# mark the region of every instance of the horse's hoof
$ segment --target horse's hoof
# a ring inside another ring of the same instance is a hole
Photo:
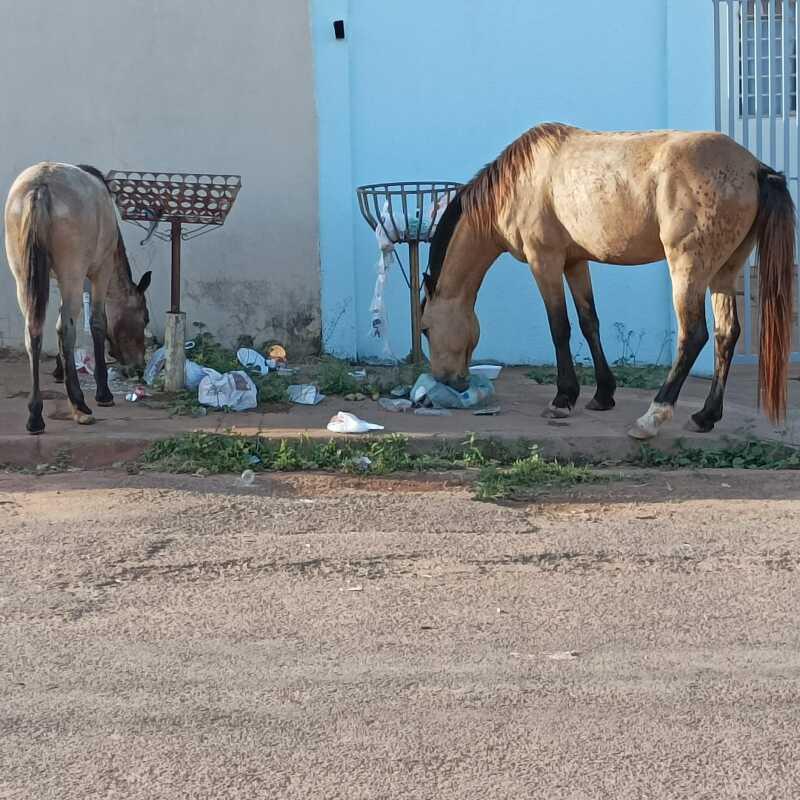
[[[600,400],[595,397],[585,405],[587,410],[600,411],[605,411],[613,409],[615,406],[615,402],[613,398],[605,401]]]
[[[35,436],[43,434],[45,430],[45,426],[43,422],[40,427],[33,427],[29,425],[26,425],[26,429],[29,434]]]
[[[715,426],[715,423],[710,421],[699,421],[695,419],[695,415],[693,415],[687,422],[685,426],[686,430],[697,433],[707,433],[713,430]]]
[[[564,408],[558,407],[551,405],[544,409],[541,415],[543,418],[550,419],[562,419],[570,417],[572,412],[572,409],[568,407]]]
[[[105,407],[113,407],[115,404],[113,397],[109,399],[104,399],[96,398],[96,402],[98,406]]]
[[[652,439],[657,435],[657,431],[643,428],[637,425],[635,425],[628,430],[628,435],[632,438],[642,441]]]
[[[78,411],[73,414],[74,420],[80,425],[89,425],[94,423],[94,416],[90,413],[88,414]]]

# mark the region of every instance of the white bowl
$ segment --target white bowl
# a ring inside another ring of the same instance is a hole
[[[488,365],[475,365],[470,367],[469,370],[471,374],[482,376],[491,380],[497,379],[503,367],[496,365]]]

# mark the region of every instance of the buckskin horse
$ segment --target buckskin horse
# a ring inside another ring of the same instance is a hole
[[[111,352],[124,367],[142,372],[145,355],[144,331],[149,318],[144,294],[152,276],[148,270],[138,284],[134,282],[111,196],[101,173],[93,167],[46,162],[30,167],[20,174],[11,187],[5,208],[5,242],[9,264],[16,280],[18,303],[25,319],[25,337],[31,372],[31,387],[26,428],[32,435],[44,432],[43,407],[39,384],[39,364],[51,274],[56,278],[62,298],[57,326],[59,349],[55,378],[64,377],[74,420],[82,425],[94,421],[80,386],[74,359],[76,324],[81,308],[84,283],[87,277],[91,285],[92,306],[91,329],[95,361],[96,402],[103,407],[115,404],[108,385],[104,346],[108,336]]]
[[[735,298],[735,280],[756,243],[759,251],[761,327],[759,349],[760,401],[772,422],[785,417],[792,314],[792,275],[794,267],[795,212],[784,176],[765,165],[728,136],[711,132],[593,132],[551,122],[533,128],[518,138],[459,191],[442,216],[431,246],[422,311],[422,329],[428,339],[433,377],[456,388],[463,388],[480,331],[474,305],[485,273],[503,251],[529,264],[544,301],[557,359],[557,393],[544,416],[567,417],[576,405],[580,390],[570,350],[570,330],[563,286],[566,277],[594,363],[597,389],[587,408],[600,411],[613,408],[616,384],[601,345],[588,261],[631,266],[667,259],[678,326],[677,353],[667,377],[649,408],[628,432],[637,439],[651,438],[670,419],[684,381],[708,338],[703,298],[710,287],[715,321],[715,373],[704,407],[691,417],[690,429],[707,432],[721,419],[724,389],[740,329]]]

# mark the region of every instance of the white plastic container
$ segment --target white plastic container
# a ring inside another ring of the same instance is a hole
[[[502,370],[502,367],[497,365],[474,365],[469,368],[470,373],[474,375],[478,375],[486,378],[490,380],[496,380],[499,376]]]

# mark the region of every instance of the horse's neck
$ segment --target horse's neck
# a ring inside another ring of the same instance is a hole
[[[458,226],[448,247],[437,288],[437,294],[446,299],[460,299],[473,305],[486,274],[503,249],[494,238],[482,235],[474,231],[466,222],[462,221]]]
[[[112,259],[111,277],[109,282],[108,295],[110,299],[117,300],[121,300],[126,298],[131,295],[135,287],[130,274],[130,269],[124,249],[124,244],[115,249]]]

